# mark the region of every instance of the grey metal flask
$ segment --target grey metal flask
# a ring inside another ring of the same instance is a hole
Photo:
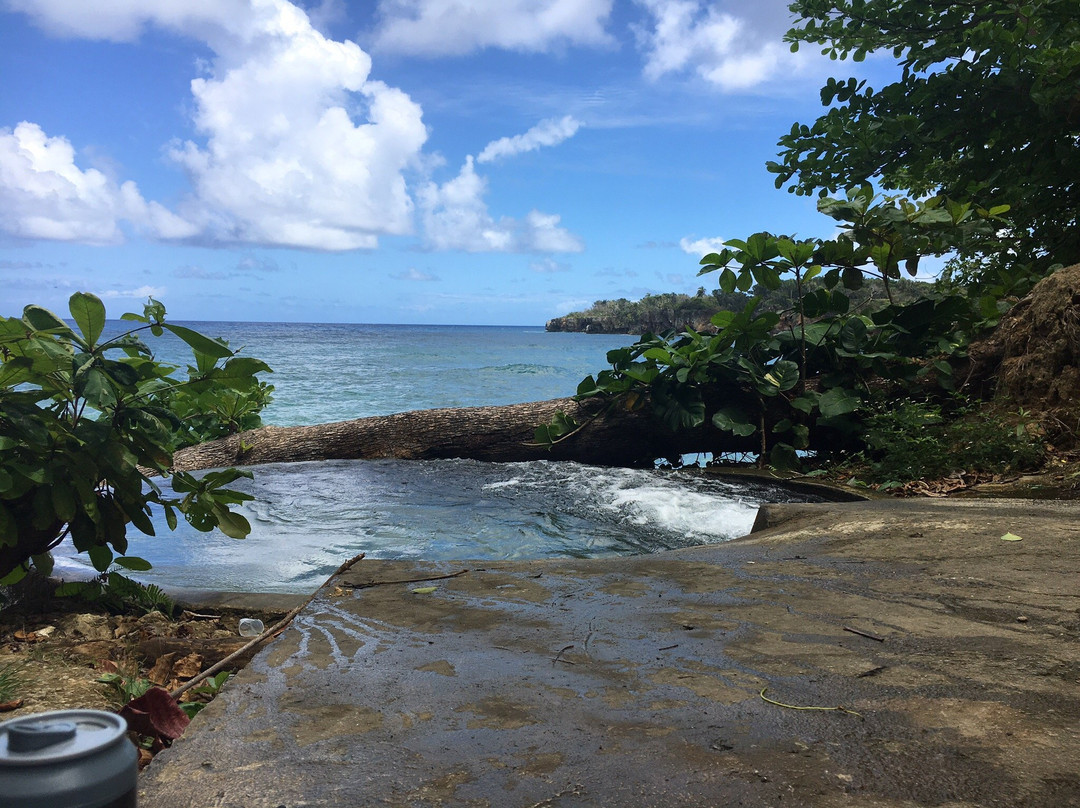
[[[126,723],[119,715],[93,710],[62,710],[26,716],[0,723],[0,802],[6,808],[134,808],[136,804],[137,751],[126,735]]]

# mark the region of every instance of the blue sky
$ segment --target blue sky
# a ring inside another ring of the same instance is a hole
[[[893,69],[889,62],[831,63],[810,47],[792,55],[780,38],[793,21],[784,1],[710,2],[703,0],[393,0],[297,2],[278,0],[0,0],[0,314],[15,314],[31,301],[63,312],[72,291],[93,291],[116,317],[155,295],[176,319],[327,322],[534,324],[601,299],[714,287],[715,279],[695,277],[698,259],[714,243],[763,229],[823,237],[832,230],[812,201],[776,189],[764,165],[793,121],[809,123],[821,113],[817,91],[827,76],[861,75],[880,85]]]

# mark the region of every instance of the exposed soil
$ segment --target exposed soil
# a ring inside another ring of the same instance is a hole
[[[48,597],[41,583],[7,593],[16,601],[0,611],[0,671],[14,670],[16,679],[12,701],[1,706],[0,719],[53,710],[78,708],[116,710],[126,702],[120,687],[97,681],[105,673],[116,673],[129,683],[141,679],[172,689],[242,647],[251,639],[239,636],[238,623],[242,617],[259,618],[268,627],[282,618],[284,611],[218,609],[199,611],[177,609],[175,619],[158,612],[117,615],[79,600]],[[253,649],[230,664],[229,670],[239,670],[259,649]]]

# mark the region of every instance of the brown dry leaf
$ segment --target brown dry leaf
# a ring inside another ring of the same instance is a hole
[[[22,698],[17,698],[11,701],[0,703],[0,712],[9,712],[21,707],[24,703]]]
[[[176,661],[172,667],[172,676],[181,679],[190,679],[202,671],[203,657],[197,653],[191,653],[186,656]]]
[[[38,642],[43,641],[45,637],[38,635],[37,632],[32,631],[28,632],[23,630],[16,630],[14,633],[14,638],[19,641],[24,642]]]
[[[119,673],[119,666],[115,661],[108,659],[100,659],[95,662],[95,667],[99,670],[105,673]]]
[[[140,747],[138,750],[138,768],[140,771],[152,762],[154,755],[149,750]]]
[[[151,682],[157,685],[165,685],[171,677],[174,661],[178,652],[171,652],[158,657],[152,669],[148,672],[147,677]]]

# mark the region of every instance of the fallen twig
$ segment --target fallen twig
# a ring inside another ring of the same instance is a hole
[[[341,586],[352,589],[358,589],[369,588],[382,585],[416,583],[453,578],[460,576],[469,572],[469,569],[462,569],[454,573],[442,575],[417,578],[383,581],[376,581],[359,584],[341,584]]]
[[[556,663],[561,662],[572,665],[577,664],[569,660],[562,660],[561,657],[564,652],[575,647],[572,643],[560,649],[552,660],[552,666],[554,667]]]
[[[783,708],[804,711],[838,711],[854,715],[860,718],[864,718],[861,714],[841,706],[799,706],[783,703],[766,697],[765,694],[768,688],[764,687],[759,694],[760,698],[766,702]]]
[[[885,642],[885,638],[847,626],[843,626],[842,629],[849,632],[868,639],[883,643]]]
[[[188,690],[212,676],[249,650],[267,639],[283,630],[316,596],[335,577],[345,572],[365,557],[366,553],[361,553],[342,564],[334,573],[301,604],[288,613],[283,619],[237,650],[202,672],[170,693],[173,699],[177,699]]]

